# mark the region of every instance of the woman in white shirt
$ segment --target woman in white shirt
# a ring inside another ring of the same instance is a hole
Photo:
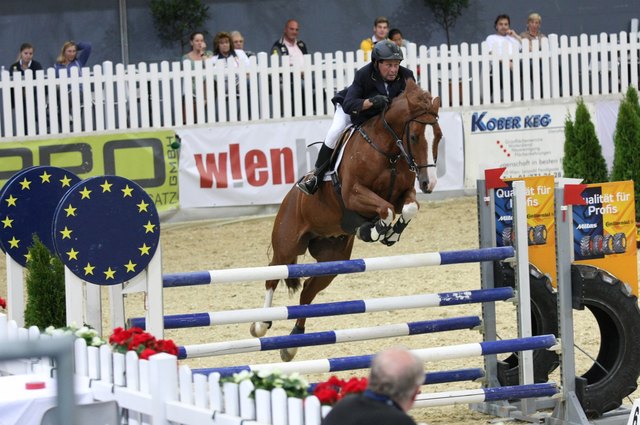
[[[214,46],[214,54],[212,58],[214,64],[220,61],[224,61],[226,67],[239,67],[241,62],[248,66],[249,64],[249,58],[243,50],[235,50],[233,47],[230,34],[226,32],[220,32],[215,35],[213,42]]]

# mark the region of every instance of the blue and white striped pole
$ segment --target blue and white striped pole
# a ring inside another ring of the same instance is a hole
[[[550,334],[522,338],[466,344],[410,350],[424,362],[429,362],[472,357],[484,355],[548,348],[556,344],[556,337]],[[210,374],[216,372],[223,376],[229,376],[242,371],[277,370],[285,374],[298,373],[327,373],[358,369],[364,369],[369,367],[374,355],[356,356],[314,360],[237,366],[215,368],[193,369],[194,373]]]
[[[496,288],[417,295],[404,296],[362,300],[357,300],[305,305],[233,310],[226,311],[170,315],[164,316],[164,323],[165,329],[170,329],[256,322],[262,322],[303,318],[332,316],[418,308],[425,308],[507,300],[513,298],[514,294],[513,288],[509,287]],[[146,322],[144,317],[128,319],[129,326],[145,328]]]
[[[182,359],[271,350],[298,347],[321,345],[395,337],[473,328],[481,325],[481,319],[476,316],[465,316],[453,318],[413,322],[372,327],[319,332],[304,334],[257,338],[253,338],[241,340],[189,345],[178,347],[178,358]]]
[[[216,270],[169,274],[162,275],[164,288],[197,285],[204,285],[214,283],[229,283],[243,281],[255,281],[304,277],[326,275],[343,274],[428,266],[432,266],[501,260],[515,256],[515,252],[512,246],[499,247],[429,253],[409,254],[394,256],[369,258],[317,263],[284,265]]]
[[[555,383],[542,383],[538,384],[487,388],[468,390],[463,390],[433,393],[419,394],[416,399],[413,408],[417,408],[432,407],[459,404],[481,403],[490,401],[520,399],[551,396],[558,393],[558,389]]]
[[[483,369],[479,368],[467,368],[465,369],[459,369],[446,371],[426,372],[423,385],[429,385],[445,383],[468,381],[475,381],[485,377],[485,373]],[[308,386],[310,394],[318,383],[313,383]]]

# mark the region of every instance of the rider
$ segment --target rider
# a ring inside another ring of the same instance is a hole
[[[340,136],[350,122],[354,125],[359,125],[368,119],[376,115],[396,97],[404,91],[407,79],[415,79],[412,71],[399,65],[403,58],[402,50],[393,42],[389,40],[384,40],[375,44],[371,57],[371,62],[358,70],[355,75],[353,83],[347,88],[337,93],[332,101],[336,106],[332,124],[327,134],[316,161],[314,171],[304,176],[298,181],[297,186],[304,193],[310,195],[316,192],[322,179],[330,164],[331,157]]]

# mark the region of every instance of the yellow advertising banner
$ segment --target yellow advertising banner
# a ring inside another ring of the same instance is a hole
[[[513,215],[512,184],[514,180],[524,181],[526,188],[527,220],[527,235],[529,250],[529,262],[550,280],[555,287],[557,282],[556,261],[554,198],[554,176],[540,176],[509,179],[504,179],[507,187],[495,189],[496,246],[513,245]]]
[[[632,288],[634,294],[638,296],[637,251],[636,247],[637,237],[635,219],[635,206],[633,181],[622,181],[605,183],[589,184],[581,195],[585,201],[585,205],[573,205],[573,228],[574,264],[586,264],[605,270]]]
[[[12,176],[19,171],[30,166],[49,165],[66,169],[82,178],[104,175],[117,175],[134,181],[144,188],[154,201],[159,212],[178,208],[178,152],[168,146],[175,136],[172,130],[159,131],[118,134],[91,135],[65,138],[33,141],[0,143],[0,187]]]

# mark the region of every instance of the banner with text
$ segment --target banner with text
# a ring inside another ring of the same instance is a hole
[[[573,231],[574,259],[576,264],[588,264],[605,270],[631,287],[634,294],[638,295],[638,281],[635,216],[634,185],[632,181],[589,184],[582,194],[585,205],[573,205]]]
[[[280,203],[297,178],[312,169],[320,144],[314,145],[307,149],[307,145],[323,140],[330,124],[330,120],[306,120],[287,122],[186,129],[176,131],[182,142],[180,154],[180,176],[181,208],[224,206],[263,205]]]
[[[506,167],[504,177],[519,177],[549,175],[562,177],[562,159],[564,155],[564,122],[568,112],[576,110],[574,103],[564,105],[549,105],[503,109],[482,110],[464,113],[465,159],[465,188],[475,188],[477,179],[482,177],[485,169]]]
[[[15,173],[30,166],[47,165],[64,168],[84,179],[91,176],[116,175],[133,180],[146,190],[154,201],[159,211],[174,209],[179,206],[178,191],[178,153],[167,145],[175,138],[173,130],[116,134],[92,135],[33,141],[0,143],[0,187]]]
[[[554,195],[554,176],[542,176],[513,179],[504,179],[508,187],[495,189],[495,203],[496,246],[514,246],[513,219],[513,181],[518,180],[524,181],[526,186],[527,224],[527,233],[529,262],[541,272],[549,278],[553,286],[557,285],[555,232]]]
[[[332,121],[325,119],[315,120],[298,120],[285,122],[184,129],[176,130],[182,142],[180,157],[180,203],[182,208],[279,204],[298,178],[313,168],[321,143],[329,127]],[[463,189],[463,145],[461,117],[459,113],[442,113],[439,120],[444,137],[440,144],[437,166],[438,180],[436,191]]]

